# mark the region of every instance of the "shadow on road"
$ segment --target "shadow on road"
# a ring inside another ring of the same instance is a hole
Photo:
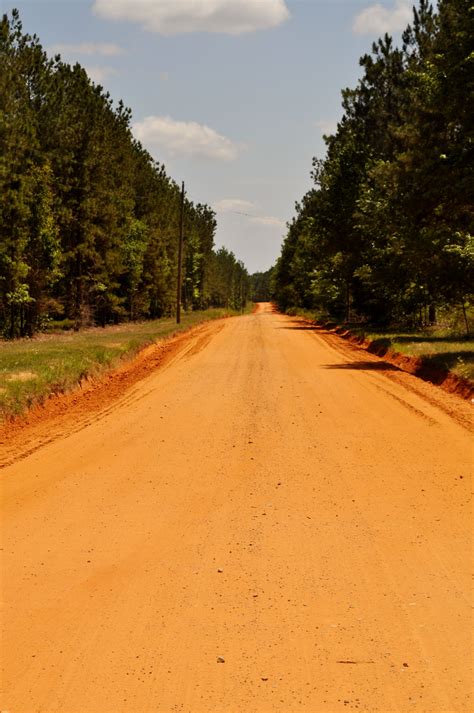
[[[306,323],[299,320],[285,320],[285,322],[283,325],[274,327],[275,329],[296,330],[303,330],[322,331],[326,331],[319,325]]]
[[[400,369],[396,366],[387,362],[358,361],[360,362],[350,362],[338,364],[333,364],[323,365],[319,368],[327,369],[356,370],[365,370],[388,371],[400,371]]]
[[[300,325],[295,324],[294,326],[285,326],[275,327],[275,329],[296,330],[307,330],[316,331],[318,328],[314,326],[310,326]]]

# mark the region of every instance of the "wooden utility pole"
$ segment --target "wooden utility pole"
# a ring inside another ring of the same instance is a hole
[[[185,195],[185,186],[183,180],[182,184],[181,197],[181,205],[180,226],[179,237],[178,260],[177,294],[176,315],[176,321],[178,325],[181,320],[181,303],[182,281],[182,258],[183,250],[184,228],[184,217]]]

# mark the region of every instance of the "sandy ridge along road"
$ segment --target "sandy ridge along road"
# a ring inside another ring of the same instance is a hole
[[[164,713],[179,711],[198,713],[361,711],[447,713],[472,711],[472,548],[470,404],[411,377],[334,337],[322,336],[301,322],[274,313],[264,304],[258,313],[208,326],[204,336],[191,336],[167,364],[131,387],[115,405],[75,430],[67,425],[63,435],[2,470],[2,710],[14,713]]]

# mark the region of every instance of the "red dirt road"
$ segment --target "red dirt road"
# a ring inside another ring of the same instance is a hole
[[[74,403],[69,414],[22,432],[3,450],[2,488],[2,711],[13,713],[272,713],[358,711],[447,713],[472,711],[472,512],[470,507],[472,458],[469,429],[472,405],[401,372],[333,336],[319,334],[302,322],[274,313],[264,304],[257,314],[209,324],[182,339],[161,366],[127,388],[118,399],[88,408]]]

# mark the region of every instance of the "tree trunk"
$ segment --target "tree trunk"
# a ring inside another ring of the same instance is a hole
[[[348,282],[346,284],[345,309],[345,320],[346,322],[350,322],[351,316],[351,301],[350,286]]]
[[[78,332],[82,325],[83,317],[82,313],[83,303],[83,289],[82,266],[82,261],[79,254],[76,259],[75,293],[74,298],[74,330]]]
[[[75,292],[74,309],[74,331],[79,331],[82,325],[82,278],[76,278]]]
[[[10,337],[11,339],[15,338],[16,334],[15,335],[16,312],[14,304],[10,304]]]
[[[466,331],[466,336],[469,337],[470,333],[470,328],[467,315],[466,306],[464,302],[463,301],[462,308]]]
[[[430,304],[428,310],[428,321],[430,325],[432,325],[436,324],[436,307],[434,304]]]

